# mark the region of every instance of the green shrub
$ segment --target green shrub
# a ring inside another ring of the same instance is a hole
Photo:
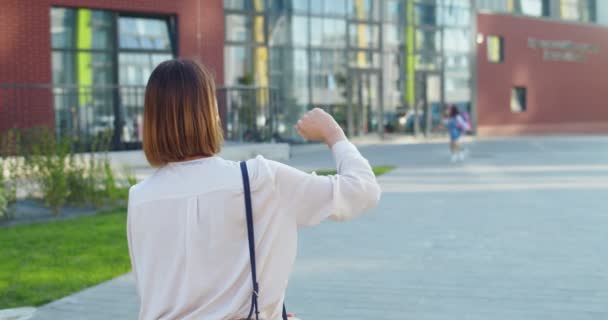
[[[128,185],[129,188],[137,183],[137,178],[132,171],[128,168],[126,168],[125,171],[125,178]]]
[[[9,218],[8,205],[8,200],[6,196],[5,191],[4,185],[0,182],[0,220],[8,219]]]
[[[69,163],[66,169],[66,180],[68,195],[66,202],[70,204],[79,205],[84,205],[90,201],[91,195],[94,191],[94,183],[89,179],[86,164],[84,157],[73,154],[69,155]]]
[[[104,205],[105,195],[101,191],[101,181],[103,177],[103,169],[96,157],[93,153],[88,155],[89,159],[88,164],[86,168],[87,172],[86,176],[87,194],[87,201],[96,207],[100,207]]]
[[[4,160],[1,156],[0,158],[0,220],[4,220],[9,218],[8,207],[8,198],[6,193],[4,171]]]
[[[10,159],[0,157],[0,184],[3,188],[3,195],[8,207],[17,200],[17,186],[31,184],[31,188],[27,189],[29,197],[42,199],[46,206],[50,207],[55,215],[59,214],[62,207],[66,205],[84,205],[91,204],[98,208],[109,205],[114,206],[124,205],[128,195],[128,190],[131,185],[135,184],[136,180],[132,174],[125,174],[124,178],[116,176],[107,153],[109,148],[110,136],[101,137],[93,143],[89,152],[75,152],[72,141],[66,137],[60,138],[56,137],[52,129],[42,128],[23,130],[11,130],[2,137],[2,151],[11,156]],[[4,174],[3,166],[9,174]]]
[[[35,142],[31,147],[31,153],[26,158],[32,175],[30,177],[35,183],[46,205],[50,207],[55,215],[59,214],[61,207],[65,205],[70,194],[68,187],[67,174],[70,155],[70,143],[68,139],[56,139],[51,130],[43,129],[38,132]]]
[[[11,129],[2,137],[1,146],[3,160],[0,166],[0,179],[4,188],[4,193],[6,200],[7,198],[8,205],[13,204],[17,199],[17,191],[18,181],[25,172],[23,159],[19,156],[21,152],[22,139],[19,130],[15,129]]]
[[[5,180],[4,173],[5,172],[4,165],[4,160],[0,154],[0,189],[1,187],[4,191]]]

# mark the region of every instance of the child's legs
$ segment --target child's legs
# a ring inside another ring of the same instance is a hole
[[[452,154],[455,154],[459,152],[460,148],[458,141],[459,140],[453,139],[450,142],[450,150]]]
[[[455,128],[449,130],[450,140],[450,149],[452,154],[457,154],[460,150],[459,140],[461,135],[461,131]]]

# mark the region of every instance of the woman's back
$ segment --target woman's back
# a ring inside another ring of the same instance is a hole
[[[169,165],[157,171],[153,176],[131,190],[128,226],[129,242],[142,305],[140,319],[222,319],[235,314],[248,314],[251,288],[242,185],[239,169],[231,162],[213,157],[204,159]],[[263,200],[265,192],[256,192],[256,204],[262,202],[270,207],[263,209],[256,205],[256,229],[259,235],[283,239],[272,243],[272,248],[261,242],[259,263],[266,266],[258,276],[263,280],[268,273],[273,275],[274,281],[260,281],[267,284],[286,283],[288,271],[283,266],[293,260],[295,240],[282,226],[288,225],[268,201]],[[283,289],[265,287],[261,306],[274,315],[278,310],[271,310],[273,305],[280,307]],[[265,261],[263,252],[272,249],[274,260]]]
[[[132,261],[142,305],[140,319],[233,319],[246,316],[250,308],[251,285],[242,180],[238,164],[218,157],[202,159],[170,164],[158,170],[153,176],[132,188],[130,195],[128,226],[128,235]],[[297,250],[297,228],[317,224],[326,218],[347,219],[360,214],[378,201],[379,193],[375,180],[367,162],[350,143],[343,141],[332,148],[342,176],[334,177],[314,176],[261,157],[248,161],[252,192],[260,296],[259,305],[264,319],[275,319],[280,316],[285,291]]]
[[[144,151],[149,162],[159,168],[153,175],[130,189],[127,230],[130,255],[140,301],[140,319],[241,319],[249,314],[253,291],[249,253],[242,177],[238,163],[227,161],[215,156],[220,150],[222,137],[212,76],[192,62],[185,60],[171,60],[161,64],[153,72],[147,85],[144,112]],[[253,209],[254,240],[259,288],[258,306],[262,320],[279,319],[289,276],[296,256],[298,227],[314,225],[327,218],[342,220],[355,217],[376,204],[380,196],[380,190],[369,164],[348,140],[333,118],[318,108],[304,115],[297,125],[298,132],[306,138],[325,142],[331,149],[335,158],[338,176],[322,177],[306,173],[285,165],[259,157],[248,161]]]

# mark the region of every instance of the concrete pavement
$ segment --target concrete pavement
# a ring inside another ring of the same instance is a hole
[[[608,319],[608,232],[608,217],[603,200],[608,190],[608,137],[554,137],[478,141],[469,145],[472,158],[463,164],[451,164],[444,144],[392,145],[368,145],[361,148],[373,165],[396,165],[398,169],[380,178],[384,193],[380,206],[360,219],[340,224],[329,222],[302,231],[299,237],[299,252],[287,295],[287,309],[304,319],[557,319]],[[41,308],[34,319],[135,319],[137,307],[130,277],[122,277]],[[309,170],[332,167],[332,157],[322,146],[293,147],[290,164]]]
[[[92,320],[137,319],[139,305],[133,278],[131,273],[114,279],[96,286],[86,289],[76,294],[57,300],[39,308],[35,314],[32,320]]]

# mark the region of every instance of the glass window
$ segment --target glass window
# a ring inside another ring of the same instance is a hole
[[[280,0],[267,0],[266,11],[271,14],[279,14],[283,13],[291,8],[290,3],[291,5],[290,1]]]
[[[502,37],[493,35],[489,35],[487,38],[487,51],[488,61],[494,63],[502,63],[504,60],[504,50],[503,45],[504,45],[503,41],[504,41]]]
[[[311,63],[311,85],[314,89],[313,99],[312,103],[328,103],[326,104],[336,103],[344,100],[341,90],[336,90],[341,84],[339,79],[345,74],[343,63],[344,59],[342,50],[313,50],[310,57]]]
[[[96,53],[84,52],[80,51],[77,56],[77,62],[78,64],[77,73],[80,83],[83,84],[83,78],[90,78],[92,82],[89,84],[112,84],[114,81],[114,72],[112,55],[108,53]]]
[[[399,31],[397,25],[386,23],[384,26],[383,32],[384,38],[384,44],[386,48],[393,49],[398,48],[398,47],[400,43],[400,38]]]
[[[346,7],[347,5],[346,0],[332,0],[330,1],[325,1],[325,14],[329,15],[344,16],[346,13]]]
[[[76,77],[75,54],[72,52],[67,52],[57,51],[52,53],[52,68],[53,84],[72,84],[76,83]]]
[[[436,11],[435,13],[436,8],[434,5],[428,4],[416,4],[415,9],[415,25],[428,25],[432,26],[436,25]]]
[[[142,85],[146,84],[151,73],[157,65],[164,61],[172,58],[172,54],[158,53],[119,53],[119,82],[123,85]]]
[[[384,59],[383,74],[385,83],[384,87],[385,100],[384,98],[385,107],[385,111],[394,110],[400,105],[401,97],[401,87],[400,83],[401,71],[401,56],[398,54],[385,54]]]
[[[327,76],[318,72],[314,72],[314,73],[311,77],[311,87],[317,89],[323,89],[327,88],[328,83],[327,82]],[[314,100],[314,95],[313,98]]]
[[[469,57],[466,55],[447,55],[445,56],[444,57],[444,66],[446,71],[461,70],[469,70],[470,64]]]
[[[224,7],[225,9],[249,11],[254,10],[260,11],[264,10],[264,0],[224,0]],[[296,1],[302,1],[298,0]]]
[[[560,8],[561,18],[565,19],[566,20],[572,20],[576,21],[579,20],[579,12],[578,7],[576,2],[570,1],[564,1],[562,0],[560,4]]]
[[[294,12],[303,13],[309,12],[308,11],[308,7],[309,5],[308,0],[292,0],[292,7]]]
[[[593,1],[595,0],[586,0],[580,3],[581,16],[580,21],[585,22],[597,22],[596,14],[596,8],[597,4]]]
[[[543,0],[519,0],[519,5],[520,7],[518,11],[517,9],[519,8],[515,8],[517,13],[520,13],[525,15],[536,16],[543,16]]]
[[[437,7],[438,20],[439,24],[446,26],[467,26],[471,24],[471,18],[470,9],[466,8],[462,8],[450,6],[450,7]]]
[[[270,80],[273,86],[277,86],[281,85],[282,81],[278,81],[277,79],[282,77],[289,70],[287,66],[285,66],[287,62],[290,62],[290,57],[291,49],[284,47],[274,47],[269,49],[269,69],[271,75]]]
[[[476,8],[479,10],[485,10],[493,12],[509,12],[509,3],[508,1],[498,0],[477,0],[476,3]]]
[[[368,20],[372,19],[377,20],[379,11],[375,7],[376,1],[372,0],[348,0],[347,4],[349,17],[359,20]]]
[[[75,35],[76,15],[76,10],[64,8],[51,8],[51,40],[53,48],[75,48]]]
[[[90,12],[90,17],[91,43],[91,47],[95,49],[108,49],[114,47],[113,36],[113,17],[111,12],[105,11],[82,9],[78,9],[79,19],[82,17],[84,12]],[[79,42],[80,40],[80,34],[79,36]]]
[[[246,15],[228,14],[225,16],[226,36],[226,40],[230,41],[234,41],[243,42],[251,41],[251,35],[250,35],[252,24],[251,17]]]
[[[560,0],[560,15],[562,19],[569,20],[587,22],[591,22],[592,11],[592,6],[590,6],[589,0]]]
[[[348,52],[348,60],[349,66],[356,68],[376,68],[380,67],[380,54],[375,52],[367,51],[359,51],[355,52]]]
[[[346,20],[338,19],[311,18],[311,46],[336,47],[343,47],[346,42]]]
[[[415,59],[416,69],[421,70],[439,70],[441,65],[440,61],[440,57],[436,55],[424,54],[416,54]]]
[[[470,29],[461,29],[449,28],[444,30],[444,34],[443,39],[444,50],[450,52],[466,52],[470,51]]]
[[[343,19],[323,19],[323,38],[322,40],[324,45],[330,47],[341,47],[345,46],[346,42],[346,21]]]
[[[374,48],[378,47],[379,31],[378,26],[360,23],[350,24],[350,42],[351,46],[355,47],[364,48]]]
[[[308,69],[308,55],[306,50],[300,49],[296,49],[294,52],[294,58],[293,62],[294,66],[294,87],[295,97],[299,105],[300,104],[308,104],[309,100]]]
[[[292,37],[294,45],[299,46],[306,46],[308,43],[308,18],[303,16],[294,16],[292,19]]]
[[[471,99],[471,90],[470,79],[467,74],[457,74],[447,73],[445,80],[445,95],[446,102],[457,104],[469,102]]]
[[[113,18],[111,12],[97,10],[83,9],[51,8],[51,40],[53,48],[69,48],[110,50],[113,46],[113,38],[112,34],[113,24]]]
[[[526,87],[521,87],[517,86],[512,88],[511,93],[510,107],[512,112],[517,113],[525,112],[527,109],[527,91]]]
[[[434,30],[416,29],[415,40],[416,38],[416,51],[430,53],[439,52],[441,49],[441,34],[439,30]]]
[[[314,70],[332,70],[341,68],[343,60],[343,50],[311,50],[311,54],[310,58],[311,62],[311,68]]]
[[[471,3],[471,0],[437,0],[437,3],[444,6],[464,7],[466,8],[470,7]],[[503,0],[499,0],[499,2],[504,2]],[[497,1],[495,0],[490,0],[495,2]]]
[[[385,0],[385,7],[386,5],[385,14],[385,19],[389,21],[396,22],[400,21],[400,17],[405,15],[405,9],[402,0]]]
[[[242,0],[224,0],[224,9],[241,10],[246,10],[249,6],[250,8],[250,1]]]
[[[316,14],[320,15],[323,14],[324,10],[324,1],[326,0],[310,0],[310,11],[312,14]]]
[[[249,85],[253,84],[253,68],[251,48],[246,46],[226,45],[224,49],[225,59],[225,83],[228,85]]]
[[[282,45],[287,45],[290,39],[289,34],[289,22],[288,17],[282,15],[280,16],[273,15],[269,17],[268,42],[269,46]]]
[[[91,86],[97,84],[112,84],[114,80],[114,68],[112,56],[113,42],[112,32],[113,26],[113,16],[110,12],[97,10],[83,9],[51,8],[50,12],[51,22],[51,37],[53,52],[51,52],[53,79],[54,84],[78,84],[82,86]],[[63,49],[73,49],[69,51]]]
[[[310,64],[312,69],[319,69],[323,68],[322,55],[322,51],[316,50],[311,50],[310,55]]]
[[[313,46],[321,46],[323,43],[323,19],[321,18],[311,18],[310,23],[311,32],[310,35],[310,45]]]
[[[166,20],[158,19],[127,17],[119,17],[119,40],[121,48],[132,49],[170,50],[171,50],[171,46],[168,27]]]

